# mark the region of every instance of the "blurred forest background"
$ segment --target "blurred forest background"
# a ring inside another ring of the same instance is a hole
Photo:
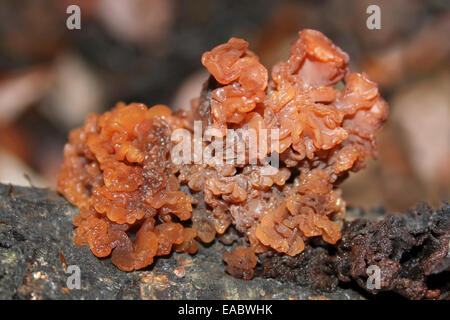
[[[391,106],[391,114],[379,138],[379,156],[377,161],[367,161],[368,169],[352,176],[341,185],[348,205],[369,208],[383,206],[394,211],[404,210],[424,199],[437,207],[440,200],[450,200],[450,0],[391,0],[227,1],[195,0],[187,1],[165,0],[1,0],[0,5],[0,182],[54,188],[62,157],[62,150],[69,130],[81,124],[88,113],[106,111],[118,101],[145,103],[149,106],[161,103],[175,109],[188,107],[191,99],[198,95],[202,83],[207,76],[200,62],[201,54],[233,36],[245,38],[267,67],[287,57],[290,44],[302,28],[319,29],[350,55],[352,71],[367,72],[371,79],[379,83],[382,94]],[[66,25],[66,7],[75,3],[81,7],[81,30],[67,30]],[[375,3],[381,7],[381,30],[370,30],[366,27],[367,7]]]

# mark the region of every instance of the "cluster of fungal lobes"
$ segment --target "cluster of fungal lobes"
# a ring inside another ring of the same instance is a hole
[[[90,115],[82,128],[73,130],[64,151],[65,160],[58,182],[58,189],[71,202],[80,208],[80,214],[74,218],[76,245],[89,245],[93,253],[98,257],[112,256],[112,262],[122,270],[139,269],[151,264],[155,256],[167,255],[171,250],[194,253],[198,247],[197,240],[208,244],[217,237],[227,245],[239,240],[239,246],[224,255],[228,273],[249,280],[258,261],[255,254],[273,250],[293,257],[301,252],[312,237],[321,237],[326,243],[335,244],[341,237],[341,227],[346,205],[336,187],[350,172],[363,168],[365,158],[375,155],[376,148],[375,133],[387,116],[388,106],[380,96],[377,86],[364,74],[349,72],[347,55],[320,32],[312,30],[303,30],[291,48],[288,60],[275,65],[270,75],[244,40],[234,38],[202,55],[202,62],[211,75],[198,98],[193,100],[192,110],[172,113],[168,107],[158,105],[148,109],[142,104],[119,105],[102,115]],[[232,129],[252,129],[256,132],[278,132],[276,143],[268,143],[256,156],[261,159],[274,154],[279,155],[279,166],[265,173],[267,163],[250,161],[248,146],[244,163],[218,163],[209,161],[179,165],[172,161],[171,152],[174,142],[170,135],[177,129],[193,130],[195,120],[201,121],[203,129],[210,128],[211,139],[202,142],[205,148],[216,139],[224,139]]]

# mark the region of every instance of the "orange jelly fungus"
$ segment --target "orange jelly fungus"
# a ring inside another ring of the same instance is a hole
[[[275,64],[270,75],[244,40],[234,38],[202,55],[202,62],[211,75],[191,110],[182,115],[173,115],[167,107],[158,105],[148,109],[142,104],[119,105],[102,115],[90,115],[82,128],[73,130],[64,151],[65,158],[57,189],[71,202],[80,208],[80,214],[74,218],[76,245],[89,245],[95,255],[102,257],[112,254],[112,262],[122,270],[139,269],[152,263],[155,256],[168,254],[172,250],[193,253],[198,249],[197,240],[210,243],[218,235],[229,243],[236,233],[247,246],[240,246],[224,256],[228,273],[249,280],[258,261],[255,254],[273,250],[292,256],[299,254],[312,237],[321,237],[326,243],[335,244],[341,237],[341,224],[345,211],[345,203],[336,187],[351,172],[363,168],[365,158],[376,155],[375,134],[387,116],[388,106],[380,96],[377,85],[364,74],[349,72],[349,57],[320,32],[306,29],[300,32],[297,41],[293,43],[288,60]],[[214,128],[212,141],[202,143],[205,147],[215,139],[225,138],[230,129],[278,130],[277,144],[269,144],[259,159],[274,152],[279,155],[279,168],[272,167],[269,175],[264,171],[265,165],[247,161],[243,164],[194,163],[180,166],[171,163],[171,133],[178,128],[192,129],[194,119]]]
[[[196,235],[195,230],[183,226],[181,222],[190,219],[192,209],[191,198],[180,190],[180,184],[176,175],[177,169],[171,162],[170,153],[171,143],[170,138],[172,130],[183,126],[183,119],[173,116],[167,106],[158,105],[148,109],[145,105],[134,103],[129,105],[118,104],[114,109],[100,116],[92,114],[87,118],[83,127],[70,132],[69,141],[64,150],[64,163],[58,181],[58,189],[72,203],[80,208],[80,214],[76,215],[73,222],[76,227],[74,241],[76,245],[89,245],[93,253],[100,258],[112,254],[112,261],[119,269],[127,271],[142,268],[152,263],[155,256],[168,255],[172,249],[194,253],[197,249],[197,244],[194,239]]]

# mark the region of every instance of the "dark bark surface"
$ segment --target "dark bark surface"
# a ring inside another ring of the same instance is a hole
[[[449,253],[450,231],[450,205],[445,205],[435,211],[424,204],[401,216],[386,216],[384,211],[364,212],[360,210],[349,210],[343,232],[343,238],[335,247],[319,242],[310,244],[301,254],[294,257],[270,253],[260,255],[255,279],[249,281],[234,278],[226,273],[222,258],[223,251],[231,249],[216,240],[213,244],[201,247],[196,255],[174,253],[166,257],[160,258],[150,267],[129,273],[118,270],[109,260],[96,258],[87,247],[77,247],[73,245],[73,232],[72,217],[79,211],[54,191],[0,184],[0,299],[247,299],[352,299],[373,298],[373,294],[386,291],[409,298],[437,298],[448,299],[450,295],[450,257]],[[367,268],[371,264],[381,268],[381,290],[367,289]],[[69,288],[74,276],[73,265],[80,270],[80,288]]]
[[[226,248],[217,241],[209,247],[201,247],[197,255],[181,254],[173,254],[165,258],[158,259],[154,265],[145,269],[128,273],[120,271],[107,259],[99,259],[90,252],[88,247],[74,247],[72,217],[78,211],[54,191],[5,185],[0,185],[0,299],[315,299],[361,299],[360,295],[352,290],[339,288],[331,293],[321,293],[308,287],[300,286],[293,282],[283,282],[272,279],[256,278],[249,281],[234,278],[225,273],[221,256]],[[69,289],[66,282],[73,273],[66,273],[73,264],[80,268],[80,289]]]
[[[401,215],[393,216],[388,215],[382,220],[377,222],[360,219],[345,224],[342,240],[338,243],[334,270],[337,270],[339,280],[348,282],[352,280],[372,294],[377,294],[381,292],[393,292],[410,299],[450,299],[450,205],[444,204],[440,209],[433,209],[424,203]],[[380,281],[378,289],[367,285],[367,271],[369,267],[380,269]]]
[[[423,203],[403,214],[391,215],[382,212],[361,214],[357,218],[344,223],[342,239],[334,246],[323,243],[311,243],[298,255],[294,257],[271,252],[260,255],[257,275],[291,281],[324,291],[333,291],[344,283],[360,288],[368,298],[383,297],[388,298],[429,299],[450,299],[450,205],[444,204],[441,208],[433,209]],[[346,219],[352,218],[348,214]]]

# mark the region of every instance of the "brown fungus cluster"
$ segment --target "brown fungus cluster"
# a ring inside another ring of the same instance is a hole
[[[248,45],[244,40],[232,39],[203,55],[202,61],[212,76],[205,85],[197,106],[194,118],[215,129],[212,135],[216,138],[223,138],[233,129],[252,129],[259,133],[278,130],[277,143],[268,143],[265,154],[258,153],[256,157],[261,158],[272,152],[279,154],[279,168],[270,174],[264,173],[265,166],[248,163],[237,165],[217,165],[206,163],[182,167],[179,178],[195,192],[202,192],[204,203],[200,214],[206,218],[211,233],[223,234],[231,224],[244,238],[249,245],[248,250],[258,253],[274,250],[294,257],[302,251],[310,237],[321,236],[325,242],[335,244],[341,237],[341,220],[344,214],[345,204],[335,187],[351,171],[362,169],[364,159],[375,154],[375,133],[387,116],[388,108],[386,102],[380,97],[376,84],[370,81],[365,74],[350,73],[348,69],[348,56],[321,33],[313,30],[303,30],[292,47],[288,60],[277,64],[273,67],[270,82],[265,68],[259,62],[255,54],[248,50]],[[242,266],[235,272],[233,260],[227,256],[228,272],[240,277]],[[336,89],[341,81],[343,90]],[[198,214],[194,207],[193,218]],[[242,256],[241,248],[237,255]]]
[[[169,254],[172,249],[194,253],[197,249],[196,231],[190,228],[185,228],[180,222],[190,219],[192,209],[191,198],[180,190],[180,184],[176,175],[177,169],[172,163],[170,156],[171,142],[170,138],[172,130],[183,126],[184,120],[172,115],[168,107],[160,105],[149,108],[141,104],[124,105],[119,103],[114,109],[100,116],[92,114],[87,118],[83,127],[72,131],[64,151],[65,160],[58,181],[58,190],[65,195],[68,200],[80,208],[80,214],[76,215],[73,222],[76,228],[73,242],[77,245],[89,245],[92,252],[99,257],[109,256],[112,251],[112,261],[119,269],[127,271],[142,268],[152,263],[154,257]]]
[[[244,40],[234,38],[202,55],[202,62],[211,74],[198,99],[194,100],[192,109],[183,116],[172,115],[167,107],[157,106],[148,109],[141,104],[121,105],[101,116],[91,115],[86,121],[84,127],[73,131],[65,148],[65,160],[57,189],[81,210],[75,221],[75,244],[88,245],[96,256],[107,256],[112,252],[112,262],[124,270],[138,269],[152,263],[154,256],[168,254],[173,247],[180,251],[195,252],[198,240],[211,243],[217,235],[224,243],[230,244],[238,237],[243,245],[224,255],[228,272],[238,277],[251,278],[257,262],[255,254],[272,251],[294,256],[302,252],[310,238],[319,237],[332,245],[341,238],[341,227],[346,205],[336,187],[349,173],[363,168],[365,158],[375,155],[375,133],[387,116],[388,106],[380,96],[377,86],[364,74],[349,72],[347,55],[320,32],[312,30],[303,30],[291,48],[289,60],[275,64],[270,75]],[[202,124],[201,135],[210,137],[199,142],[204,150],[231,137],[232,143],[220,148],[227,161],[196,161],[181,165],[171,162],[172,133],[177,129],[195,130],[194,120]],[[256,146],[253,150],[249,139],[234,133],[240,130],[256,132]],[[279,158],[277,165],[267,163],[267,156]]]

